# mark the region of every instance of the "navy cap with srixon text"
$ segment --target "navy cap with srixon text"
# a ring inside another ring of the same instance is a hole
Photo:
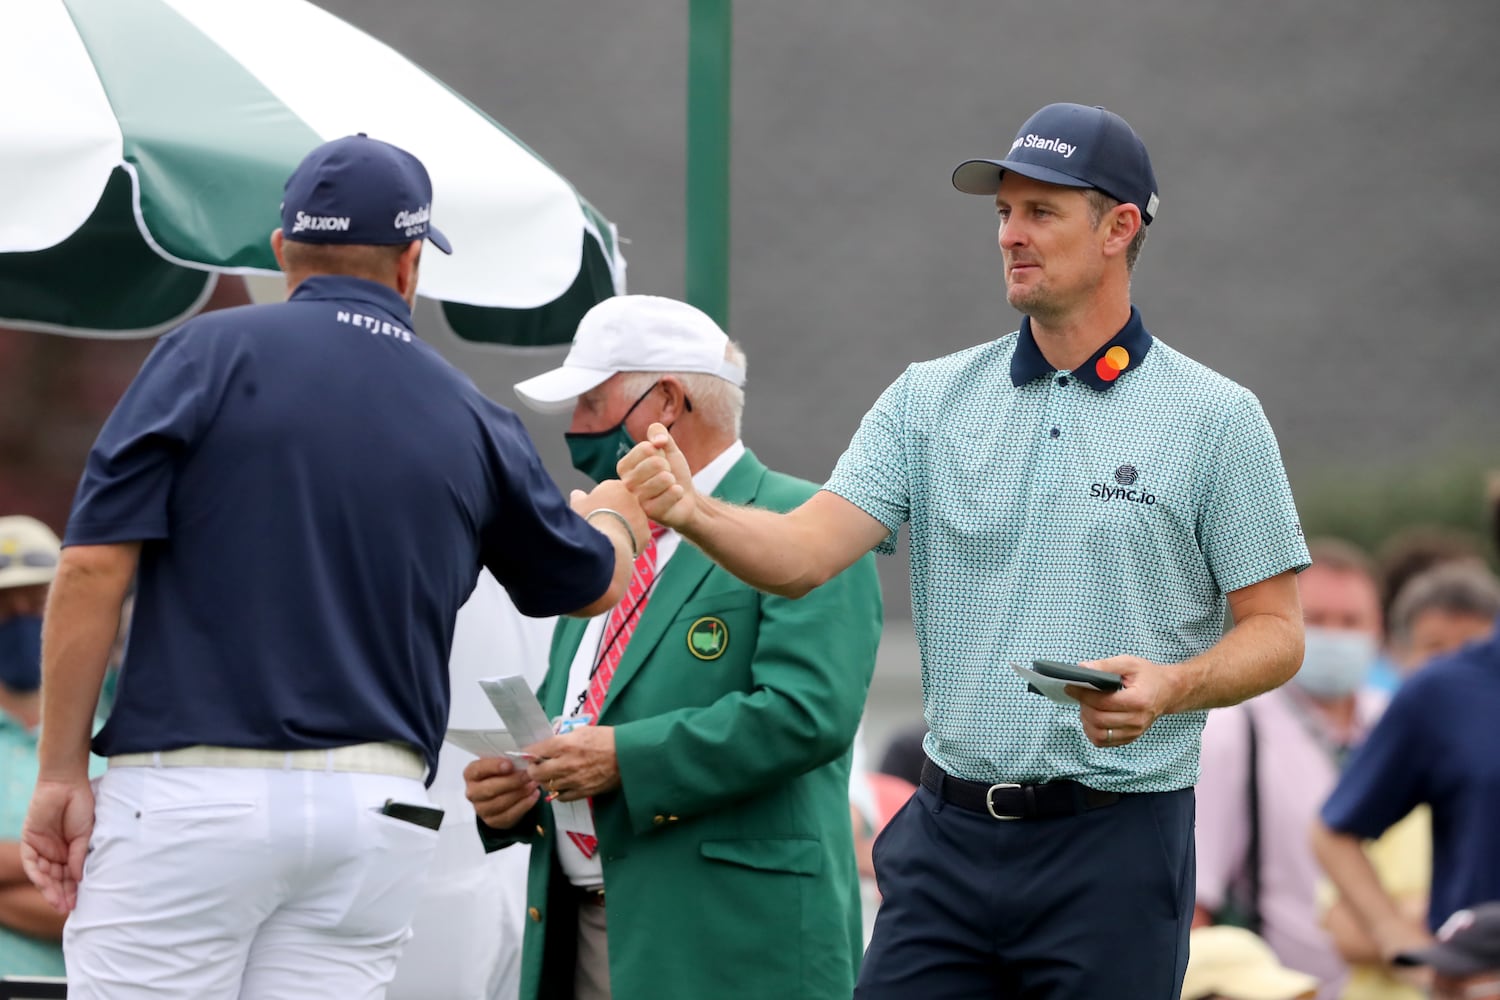
[[[960,192],[994,196],[1007,169],[1036,180],[1064,186],[1097,189],[1123,203],[1136,204],[1146,225],[1153,221],[1159,204],[1158,186],[1144,143],[1124,119],[1104,108],[1059,102],[1040,109],[1021,127],[1004,159],[975,159],[964,162],[954,171],[952,182]]]
[[[432,185],[426,168],[412,153],[361,133],[327,142],[313,149],[286,180],[281,208],[283,237],[299,242],[374,245],[402,244],[425,238],[446,254],[453,251],[446,237],[431,223]]]

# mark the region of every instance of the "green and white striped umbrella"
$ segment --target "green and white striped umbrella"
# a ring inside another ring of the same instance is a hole
[[[275,272],[268,236],[278,224],[282,184],[303,155],[323,141],[360,131],[403,147],[422,158],[434,181],[434,220],[454,244],[454,255],[425,254],[419,294],[440,301],[450,326],[468,339],[520,344],[565,343],[588,306],[623,289],[624,266],[614,227],[549,166],[486,114],[391,48],[303,0],[0,0],[0,193],[0,325],[99,336],[129,337],[156,334],[199,307],[219,273]]]

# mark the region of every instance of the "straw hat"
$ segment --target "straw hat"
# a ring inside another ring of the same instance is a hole
[[[1190,955],[1182,993],[1183,1000],[1197,1000],[1202,997],[1216,995],[1236,1000],[1293,1000],[1319,988],[1319,981],[1313,976],[1285,968],[1262,939],[1248,930],[1226,926],[1196,928],[1190,936]]]
[[[61,549],[58,537],[41,521],[25,515],[0,516],[0,589],[50,583],[55,576]]]

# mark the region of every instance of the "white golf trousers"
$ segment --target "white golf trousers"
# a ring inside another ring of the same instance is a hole
[[[64,945],[70,1000],[200,1000],[320,998],[380,1000],[394,974],[439,834],[378,812],[387,799],[428,805],[422,781],[380,774],[220,767],[141,767],[112,767],[96,784],[96,819],[76,908],[65,926]]]

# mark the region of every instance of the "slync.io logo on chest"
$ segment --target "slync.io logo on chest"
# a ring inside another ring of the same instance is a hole
[[[1157,497],[1144,488],[1136,488],[1140,477],[1138,469],[1132,464],[1126,463],[1116,469],[1113,476],[1116,486],[1105,482],[1095,482],[1089,485],[1089,496],[1102,502],[1119,501],[1149,505],[1154,505],[1157,501]]]

